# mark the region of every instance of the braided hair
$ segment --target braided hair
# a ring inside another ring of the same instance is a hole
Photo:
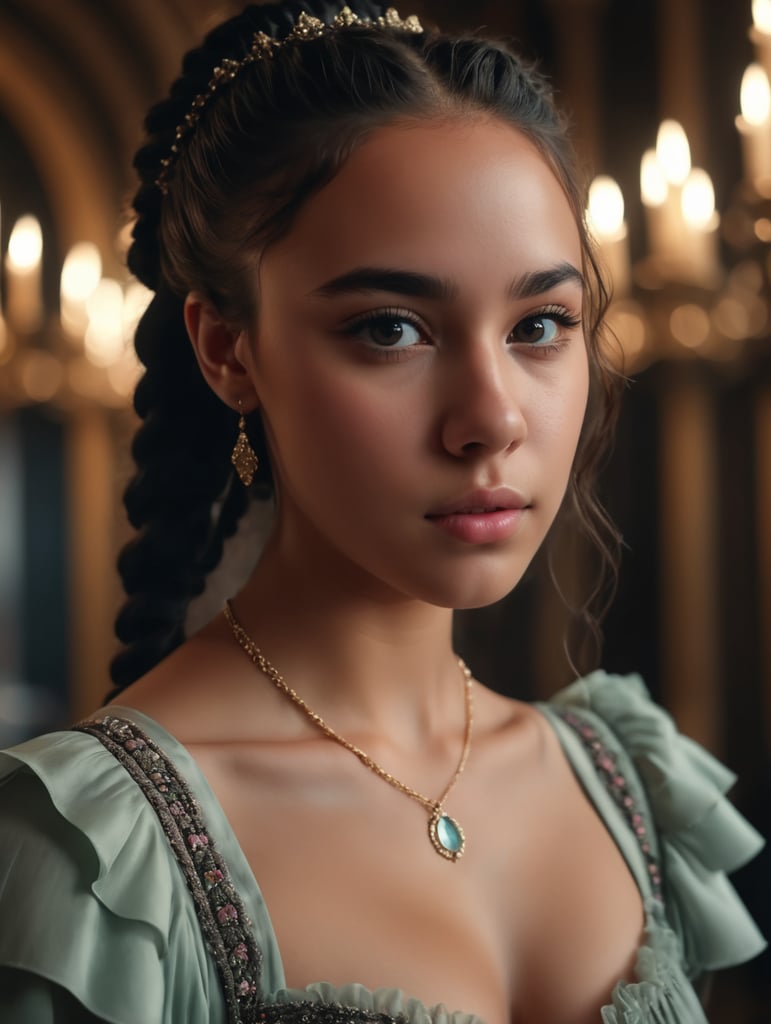
[[[603,354],[599,331],[608,300],[583,222],[584,199],[566,130],[545,80],[500,42],[363,25],[328,31],[319,37],[281,46],[274,58],[252,62],[208,102],[180,147],[162,190],[158,182],[182,124],[223,60],[244,61],[257,31],[283,41],[302,10],[329,25],[340,8],[323,0],[288,0],[282,3],[252,5],[211,32],[200,47],[188,53],[168,98],[153,107],[145,120],[147,139],[133,161],[141,182],[133,203],[136,216],[128,267],[155,295],[136,331],[136,351],[145,368],[133,402],[141,423],[132,447],[137,470],[125,493],[126,510],[137,535],[120,553],[119,568],[127,597],[116,621],[116,634],[124,646],[111,665],[115,693],[142,675],[183,641],[185,613],[192,598],[199,594],[252,497],[271,494],[270,463],[258,412],[248,417],[248,433],[261,465],[249,492],[234,478],[229,456],[235,437],[235,416],[209,389],[198,368],[183,320],[184,297],[193,290],[211,302],[226,321],[243,329],[252,323],[259,301],[254,270],[264,248],[287,233],[300,206],[336,174],[350,153],[369,131],[402,117],[426,117],[461,111],[483,111],[512,124],[533,142],[561,182],[581,234],[589,293],[585,326],[591,366],[590,404],[576,458],[567,502],[607,563],[613,565],[615,535],[593,493],[594,478],[616,406],[616,379]],[[385,12],[373,0],[356,0],[351,5],[361,18],[373,20]]]

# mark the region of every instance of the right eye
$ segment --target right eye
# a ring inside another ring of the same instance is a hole
[[[345,333],[360,338],[378,349],[399,350],[411,348],[423,342],[423,333],[420,327],[410,318],[399,312],[379,311],[361,318],[346,326]]]

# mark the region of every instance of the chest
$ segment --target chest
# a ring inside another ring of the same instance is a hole
[[[475,1014],[490,1024],[596,1023],[616,981],[630,977],[644,921],[639,892],[616,846],[561,758],[550,759],[528,777],[513,778],[497,760],[480,757],[467,771],[446,807],[464,827],[468,847],[455,864],[438,856],[428,840],[428,813],[421,805],[345,759],[347,751],[325,750],[284,764],[274,751],[225,751],[209,748],[192,751],[223,807],[265,898],[283,961],[288,987],[299,988],[318,980],[340,986],[355,981],[370,989],[394,987],[425,1002]]]

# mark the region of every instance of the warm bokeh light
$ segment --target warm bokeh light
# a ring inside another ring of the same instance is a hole
[[[740,105],[741,113],[747,124],[754,126],[764,125],[768,121],[771,110],[771,90],[766,72],[759,64],[753,63],[747,67],[742,78],[740,90]]]
[[[672,312],[670,318],[670,328],[673,338],[688,348],[697,348],[703,345],[709,337],[711,324],[708,314],[702,307],[690,303],[678,306]]]
[[[70,249],[64,261],[61,274],[61,294],[63,299],[76,303],[85,302],[98,285],[102,274],[102,262],[98,248],[91,242],[79,242]]]
[[[688,176],[691,166],[690,149],[685,131],[677,121],[667,119],[661,123],[657,136],[656,149],[656,156],[660,167],[665,179],[671,184],[682,185]]]
[[[771,34],[771,0],[753,0],[752,5],[752,17],[754,26],[760,31],[766,34]]]
[[[642,156],[640,176],[641,196],[643,203],[647,206],[662,206],[666,200],[668,188],[655,151],[649,148]]]
[[[599,237],[617,237],[623,228],[624,220],[624,202],[623,195],[619,186],[613,178],[601,174],[593,180],[589,188],[587,213],[590,226]]]
[[[683,215],[686,221],[691,227],[704,229],[709,227],[713,221],[715,213],[715,199],[714,190],[710,176],[706,171],[700,168],[694,168],[690,173],[684,185],[681,199]]]
[[[59,389],[63,381],[64,371],[62,364],[50,353],[37,349],[30,349],[25,352],[19,371],[21,385],[25,394],[34,401],[41,402],[49,401]]]
[[[123,329],[123,291],[118,281],[108,278],[103,278],[86,301],[86,310],[88,317],[88,325],[84,339],[84,347],[87,358],[96,366],[107,367],[120,358],[124,348]]]
[[[107,368],[108,379],[115,394],[127,400],[133,392],[141,376],[142,368],[135,356],[131,353],[125,353],[120,360]]]
[[[750,334],[750,318],[746,303],[740,299],[729,295],[722,297],[713,310],[713,321],[717,329],[727,338],[738,341],[745,339]]]
[[[99,250],[92,242],[82,241],[72,246],[65,259],[62,269],[60,283],[60,313],[62,326],[79,344],[82,339],[88,323],[86,308],[87,301],[99,284],[102,272],[102,262]]]
[[[40,265],[42,259],[43,241],[42,232],[39,221],[33,215],[25,215],[16,222],[9,239],[7,256],[9,269],[21,272],[32,270]]]
[[[644,318],[641,311],[636,308],[626,308],[622,306],[611,310],[608,316],[608,325],[618,343],[621,347],[623,357],[630,365],[620,369],[629,368],[633,365],[635,360],[642,352],[646,345],[647,332]],[[611,350],[611,359],[614,359],[614,354]]]
[[[122,318],[123,332],[124,339],[128,342],[133,338],[137,324],[155,294],[138,281],[131,281],[125,289]]]

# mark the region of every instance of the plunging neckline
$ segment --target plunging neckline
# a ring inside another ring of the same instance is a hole
[[[285,1003],[309,999],[325,1003],[354,1006],[358,1009],[397,1016],[408,1011],[407,1020],[429,1020],[433,1024],[486,1024],[483,1018],[460,1010],[450,1011],[442,1004],[429,1005],[394,988],[384,987],[373,990],[359,983],[336,986],[324,981],[311,982],[303,988],[287,988],[281,951],[268,907],[254,872],[229,820],[203,771],[189,749],[152,717],[130,706],[110,705],[108,710],[111,715],[127,718],[148,734],[175,764],[195,795],[211,833],[227,866],[234,885],[245,905],[263,957],[263,998],[271,1002]],[[636,842],[619,842],[619,835],[608,827],[606,815],[608,808],[597,805],[596,793],[588,792],[590,800],[628,865],[643,897],[646,937],[656,928],[651,903],[649,886],[647,894],[641,883],[645,870],[639,859]],[[573,770],[575,762],[569,750],[575,739],[570,730],[565,730],[544,705],[535,704],[556,734],[564,758]],[[620,991],[637,985],[637,981],[621,981],[615,988]],[[638,959],[650,949],[644,943],[635,951]],[[598,1010],[598,1022],[603,1019],[604,1011],[613,1009],[610,1004]],[[270,984],[265,976],[270,974]]]

